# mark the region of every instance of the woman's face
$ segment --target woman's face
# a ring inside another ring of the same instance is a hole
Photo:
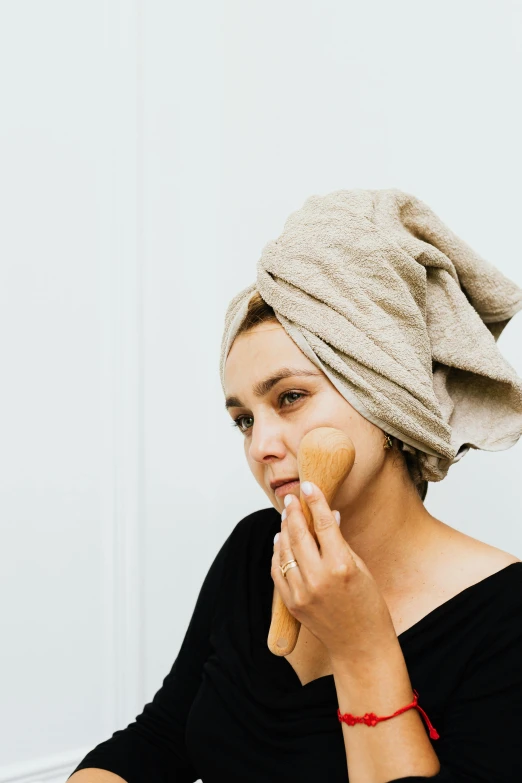
[[[299,485],[276,494],[269,483],[284,478],[298,478],[297,452],[302,438],[310,430],[323,426],[335,427],[345,432],[353,441],[356,452],[354,466],[333,500],[331,507],[340,511],[358,501],[366,491],[370,491],[379,475],[389,452],[383,449],[384,436],[382,430],[361,416],[337,390],[325,374],[306,357],[278,322],[261,322],[248,332],[240,334],[235,340],[227,358],[225,368],[225,386],[228,412],[238,425],[249,467],[257,481],[275,508],[282,512],[284,495],[290,492],[299,497]],[[285,375],[288,368],[292,371],[288,376],[275,380],[278,375]]]

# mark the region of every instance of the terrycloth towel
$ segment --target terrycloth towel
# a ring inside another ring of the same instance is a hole
[[[454,234],[424,202],[399,190],[357,190],[339,190],[307,199],[302,208],[290,214],[279,237],[265,246],[257,265],[257,281],[236,295],[228,305],[221,348],[220,371],[223,390],[225,362],[237,329],[244,317],[250,296],[256,290],[274,310],[279,321],[306,356],[326,374],[337,389],[362,416],[404,443],[405,450],[420,449],[419,464],[423,480],[442,481],[450,466],[472,448],[493,451],[511,448],[522,435],[522,380],[499,351],[496,341],[513,315],[522,309],[522,290]]]

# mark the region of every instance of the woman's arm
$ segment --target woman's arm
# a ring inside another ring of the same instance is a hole
[[[389,720],[379,722],[374,726],[359,724],[350,726],[343,722],[342,727],[347,759],[350,783],[380,783],[408,776],[432,777],[438,773],[440,764],[429,738],[422,717],[417,709],[413,708]],[[412,687],[401,648],[398,641],[396,645],[379,652],[379,657],[372,661],[363,660],[358,664],[331,661],[341,714],[348,713],[359,716],[372,712],[379,716],[390,715],[401,707],[411,703],[413,696]]]
[[[67,779],[73,783],[127,783],[122,777],[106,770],[95,768],[85,768],[78,771]]]
[[[112,736],[92,749],[69,776],[68,781],[81,781],[77,776],[82,770],[84,783],[107,783],[111,780],[129,783],[163,783],[167,780],[177,783],[192,783],[200,777],[188,756],[185,743],[185,730],[187,717],[194,699],[200,687],[202,668],[210,653],[210,636],[215,604],[218,597],[227,559],[241,525],[240,521],[224,543],[213,561],[201,587],[190,622],[177,657],[159,690],[132,723],[125,728],[115,731]],[[111,771],[115,777],[106,777]]]
[[[342,724],[350,783],[424,783],[432,778],[439,783],[513,783],[522,779],[522,744],[519,737],[522,717],[522,586],[518,577],[504,596],[494,595],[492,617],[476,645],[465,672],[435,727],[440,735],[432,749],[426,725],[418,711],[413,709],[373,727]],[[341,713],[389,715],[412,700],[412,691],[401,650],[363,667],[350,663],[350,669],[340,661],[332,665]],[[437,680],[439,673],[434,670],[432,679]],[[423,707],[421,692],[418,705]]]

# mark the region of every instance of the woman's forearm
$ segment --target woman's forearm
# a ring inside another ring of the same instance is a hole
[[[342,723],[350,783],[382,783],[410,775],[433,776],[439,772],[440,765],[431,743],[422,717],[415,707],[389,720],[378,722],[374,727],[359,723],[352,726]],[[332,659],[332,668],[341,714],[349,713],[359,716],[372,712],[379,716],[390,715],[413,700],[413,692],[406,665],[399,641],[388,649],[379,651],[379,655],[363,658],[357,662]],[[422,708],[422,694],[419,694],[419,704]]]

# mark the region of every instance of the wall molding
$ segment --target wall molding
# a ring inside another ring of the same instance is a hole
[[[143,243],[142,86],[142,12],[140,0],[130,3],[120,0],[111,14],[108,40],[113,43],[112,80],[107,94],[111,133],[107,162],[106,220],[107,253],[100,255],[100,284],[103,307],[102,323],[107,325],[108,333],[99,336],[105,343],[103,362],[105,418],[108,436],[104,475],[105,482],[103,522],[104,550],[107,554],[105,573],[107,596],[112,596],[112,606],[107,605],[106,631],[113,644],[108,690],[114,692],[110,723],[115,729],[126,726],[143,709],[144,695],[142,577],[142,529],[144,521],[144,479],[143,323],[142,284]]]
[[[101,594],[104,614],[102,644],[104,669],[98,692],[103,725],[97,730],[101,742],[118,729],[127,726],[143,708],[145,702],[142,538],[145,514],[144,493],[143,304],[142,266],[143,262],[143,126],[142,61],[143,17],[142,0],[119,0],[105,6],[101,23],[106,48],[104,55],[107,66],[105,87],[100,98],[100,131],[103,135],[100,184],[97,200],[99,215],[99,249],[96,259],[99,288],[99,312],[93,313],[94,334],[100,348],[99,402],[101,419],[99,478],[101,504],[99,519],[100,555],[103,560]],[[0,767],[0,783],[64,783],[91,746]]]

